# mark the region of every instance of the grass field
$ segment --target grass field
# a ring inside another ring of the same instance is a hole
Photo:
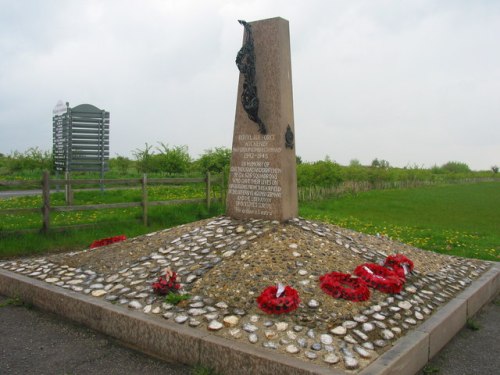
[[[147,227],[142,224],[142,210],[137,208],[122,210],[110,210],[102,211],[102,216],[98,219],[106,221],[93,223],[88,227],[71,229],[51,232],[46,235],[38,233],[12,234],[0,232],[0,259],[5,258],[52,252],[58,252],[88,248],[93,240],[124,234],[129,238],[167,228],[223,214],[223,207],[219,204],[213,204],[208,211],[205,204],[184,204],[172,206],[151,207],[148,212],[149,225]],[[71,224],[66,221],[66,225]],[[101,215],[97,212],[96,216]]]
[[[325,221],[367,233],[384,235],[420,248],[453,255],[500,261],[500,182],[485,182],[476,184],[437,186],[395,190],[376,190],[333,199],[300,203],[300,215],[310,219]],[[149,211],[149,227],[142,226],[141,209],[137,208],[109,210],[70,212],[53,214],[52,225],[93,224],[93,227],[52,233],[46,236],[37,233],[18,235],[8,234],[2,231],[25,228],[40,228],[40,214],[20,215],[3,215],[0,221],[0,258],[52,251],[60,251],[86,248],[95,239],[122,234],[130,237],[222,214],[224,209],[221,205],[214,205],[209,212],[204,205],[181,205],[170,207],[152,207]],[[80,192],[75,193],[75,204],[88,204],[130,201],[140,201],[140,191],[136,191]],[[149,200],[201,198],[205,195],[201,185],[189,187],[174,187],[152,189],[149,193]],[[41,197],[23,197],[0,201],[0,208],[29,207],[41,207]],[[54,193],[52,199],[54,205],[64,205],[63,195]]]
[[[51,228],[65,226],[88,225],[88,227],[77,228],[61,231],[54,231],[46,235],[35,233],[14,234],[12,231],[41,228],[41,214],[37,213],[15,214],[2,214],[0,221],[0,258],[19,256],[42,253],[82,249],[88,247],[93,240],[123,234],[128,237],[132,237],[162,229],[222,214],[223,210],[222,204],[213,204],[209,211],[204,204],[181,204],[183,205],[149,207],[148,212],[148,220],[149,226],[145,227],[142,222],[142,208],[128,208],[51,213]],[[141,202],[141,189],[130,189],[126,190],[84,191],[74,192],[74,205],[80,205],[125,202]],[[205,184],[189,184],[187,185],[161,185],[148,187],[148,201],[205,198]],[[0,200],[0,209],[17,208],[37,208],[42,206],[41,196],[26,196]],[[64,193],[52,193],[51,198],[51,206],[65,206]],[[214,197],[220,198],[220,186],[213,185]]]
[[[300,206],[300,215],[307,218],[329,222],[366,233],[384,235],[420,248],[453,255],[499,261],[500,257],[500,182],[484,182],[486,183],[424,187],[413,189],[371,191],[335,199],[309,202]]]
[[[51,226],[59,226],[123,221],[141,214],[139,208],[133,209],[111,209],[86,211],[56,212],[51,214]],[[74,193],[73,205],[91,205],[109,203],[132,202],[141,202],[142,197],[141,188],[121,190],[90,191],[78,191]],[[151,201],[206,198],[205,184],[190,184],[188,185],[158,185],[148,187],[148,200]],[[37,213],[29,213],[25,214],[3,214],[0,224],[0,230],[8,231],[26,229],[39,229],[41,225],[41,215]],[[38,208],[42,206],[42,197],[38,196],[26,196],[0,200],[0,209],[19,208]],[[51,206],[65,206],[64,193],[52,193],[51,198]],[[220,197],[220,187],[216,185],[214,189],[215,196]]]

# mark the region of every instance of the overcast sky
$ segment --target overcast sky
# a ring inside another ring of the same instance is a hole
[[[111,112],[111,155],[131,156],[133,150],[161,141],[170,145],[188,145],[191,156],[196,157],[207,149],[220,146],[231,147],[239,73],[234,61],[242,41],[243,30],[237,19],[251,21],[279,16],[290,21],[296,140],[297,153],[306,162],[329,158],[344,165],[354,158],[368,165],[374,158],[385,159],[395,166],[415,165],[428,167],[451,161],[465,162],[473,169],[488,169],[495,164],[500,165],[500,1],[496,0],[369,0],[363,1],[273,0],[144,0],[140,1],[0,0],[0,152],[6,154],[36,146],[47,150],[52,148],[52,111],[58,100],[68,101],[72,107],[86,102]]]

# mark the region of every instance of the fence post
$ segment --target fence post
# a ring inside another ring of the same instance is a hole
[[[65,193],[66,205],[71,206],[73,203],[73,192],[71,187],[70,172],[66,171],[65,174],[66,185],[65,186]]]
[[[42,211],[42,233],[48,233],[50,226],[50,193],[49,172],[44,170],[42,181],[42,198],[43,202]]]
[[[206,201],[208,211],[210,208],[211,199],[210,195],[211,189],[211,184],[210,173],[211,172],[207,171],[206,178]]]
[[[226,199],[225,180],[225,170],[223,169],[221,176],[221,201],[222,207],[226,207]]]
[[[147,175],[148,174],[144,173],[142,179],[142,197],[143,217],[143,222],[144,226],[148,226],[148,202],[147,181]]]

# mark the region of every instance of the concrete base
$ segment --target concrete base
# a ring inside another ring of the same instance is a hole
[[[253,346],[232,341],[187,327],[149,316],[141,312],[129,310],[92,297],[47,284],[47,283],[0,269],[0,293],[12,297],[17,297],[40,308],[60,315],[118,339],[128,346],[153,356],[190,365],[201,364],[213,368],[221,374],[281,374],[285,375],[344,374],[344,372],[326,367],[312,364],[280,354],[267,351]],[[495,263],[493,267],[452,300],[441,308],[421,325],[397,341],[393,347],[360,372],[360,375],[391,374],[416,374],[465,324],[467,319],[472,316],[485,304],[495,297],[500,289],[500,263]]]
[[[500,263],[494,263],[491,269],[485,273],[462,292],[441,308],[412,332],[398,340],[394,346],[366,368],[359,373],[362,375],[415,374],[426,365],[428,361],[440,351],[460,330],[466,323],[467,319],[471,317],[483,306],[493,299],[498,293],[500,289]]]

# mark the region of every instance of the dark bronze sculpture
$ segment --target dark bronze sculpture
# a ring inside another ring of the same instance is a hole
[[[294,135],[292,130],[291,129],[290,125],[288,125],[285,135],[285,147],[288,148],[293,149],[294,145]]]
[[[236,64],[241,74],[245,75],[244,76],[243,91],[241,96],[241,100],[243,107],[249,118],[259,126],[259,132],[262,134],[266,134],[267,130],[265,125],[258,115],[259,101],[257,94],[257,88],[255,78],[255,55],[253,37],[251,27],[251,25],[242,20],[238,20],[239,23],[244,26],[246,33],[245,41],[242,47],[239,51],[236,58]]]

